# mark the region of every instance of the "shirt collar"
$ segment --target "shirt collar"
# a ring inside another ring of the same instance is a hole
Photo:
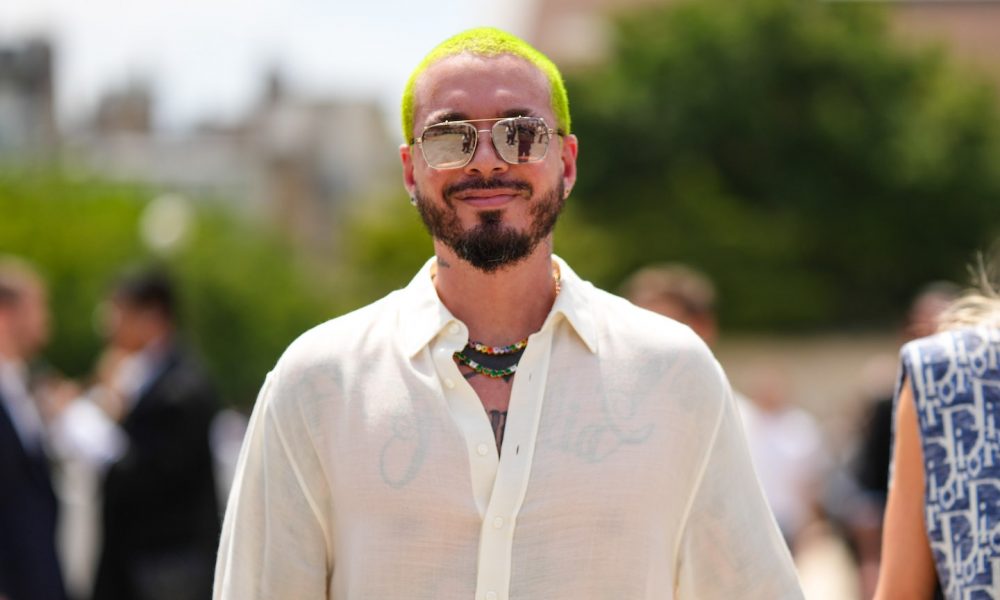
[[[454,323],[464,326],[451,314],[438,297],[431,278],[431,268],[436,258],[431,257],[423,266],[407,286],[402,290],[399,329],[404,351],[408,357],[412,357],[425,347],[446,327]],[[542,328],[556,325],[559,318],[565,318],[591,353],[597,353],[597,334],[587,292],[591,284],[583,280],[560,258],[554,254],[553,258],[560,270],[561,290]]]

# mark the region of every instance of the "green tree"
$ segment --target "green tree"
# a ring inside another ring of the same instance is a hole
[[[74,377],[84,377],[90,372],[103,344],[99,333],[97,308],[114,280],[126,267],[157,264],[169,270],[179,286],[181,333],[204,358],[225,398],[234,405],[250,406],[266,374],[286,346],[304,330],[334,316],[351,304],[336,285],[335,274],[317,259],[301,255],[285,237],[259,224],[203,202],[191,201],[195,208],[188,234],[171,254],[155,254],[142,240],[139,228],[155,190],[141,185],[113,183],[90,176],[50,170],[0,169],[0,254],[18,255],[36,264],[49,284],[55,336],[44,354],[56,368]]]
[[[609,284],[643,263],[668,259],[689,262],[710,272],[721,288],[723,320],[730,326],[791,328],[877,323],[896,312],[919,285],[934,278],[964,278],[964,265],[1000,231],[1000,119],[993,89],[951,66],[940,51],[900,49],[891,40],[880,12],[867,5],[793,0],[701,1],[623,15],[617,20],[611,57],[601,68],[569,77],[575,130],[581,140],[580,179],[574,194],[589,220],[606,224],[619,242],[610,250],[622,258]]]

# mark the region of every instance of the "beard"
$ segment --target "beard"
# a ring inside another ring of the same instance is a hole
[[[455,210],[453,196],[457,192],[468,189],[513,188],[526,193],[528,198],[533,198],[533,190],[529,183],[492,180],[477,180],[446,187],[443,194],[445,208],[437,206],[423,197],[418,189],[415,193],[418,211],[430,235],[448,246],[462,259],[483,272],[490,273],[514,265],[528,257],[535,249],[553,230],[565,202],[563,181],[560,177],[551,191],[532,201],[529,212],[532,218],[530,226],[524,231],[518,230],[503,223],[503,209],[479,211],[479,223],[470,229],[463,228]]]

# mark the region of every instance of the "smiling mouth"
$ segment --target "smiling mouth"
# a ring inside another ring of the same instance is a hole
[[[477,207],[495,207],[503,205],[516,199],[524,197],[523,192],[514,190],[509,189],[488,189],[472,190],[460,193],[456,195],[456,199],[464,203]]]

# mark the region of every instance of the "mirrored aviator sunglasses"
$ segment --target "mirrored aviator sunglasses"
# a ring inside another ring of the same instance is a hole
[[[545,158],[551,136],[559,132],[548,127],[543,118],[518,116],[510,118],[471,120],[467,121],[450,121],[428,126],[414,142],[420,146],[425,160],[430,167],[438,169],[464,168],[475,154],[480,132],[490,132],[493,145],[499,157],[509,164],[520,164],[540,161]],[[491,129],[478,130],[474,123],[495,121]]]

